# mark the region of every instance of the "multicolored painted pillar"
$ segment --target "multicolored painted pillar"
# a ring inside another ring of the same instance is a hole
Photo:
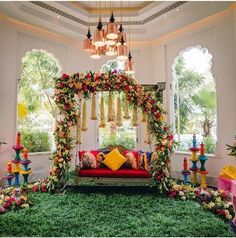
[[[192,171],[192,182],[193,184],[197,184],[197,174],[198,170],[197,163],[198,162],[197,153],[199,150],[196,145],[197,145],[196,135],[194,134],[193,136],[192,147],[188,149],[192,152],[191,158],[190,156],[190,160],[192,163],[192,167],[188,168]]]
[[[7,172],[5,176],[4,177],[4,178],[7,182],[7,186],[10,187],[12,182],[12,180],[14,176],[13,172],[12,171],[12,166],[11,162],[8,162],[7,168]]]
[[[188,180],[188,176],[192,173],[188,170],[188,166],[187,159],[185,156],[183,164],[184,169],[181,171],[182,176],[183,174],[184,180],[184,184],[187,184]]]
[[[21,172],[20,165],[21,160],[20,155],[20,153],[23,148],[23,146],[21,144],[21,135],[19,131],[17,134],[16,140],[16,144],[11,147],[15,150],[16,156],[15,154],[15,158],[16,159],[12,160],[13,165],[14,163],[13,171],[15,179],[14,186],[16,186],[16,187],[20,185],[19,176],[20,170]]]
[[[198,173],[200,174],[201,178],[201,188],[203,189],[207,188],[206,177],[206,176],[208,173],[208,172],[205,167],[205,163],[208,159],[206,155],[205,154],[205,150],[204,145],[205,144],[201,143],[200,150],[200,156],[199,154],[198,158],[201,164],[200,170],[199,168]]]
[[[28,150],[25,148],[23,151],[23,161],[22,159],[20,163],[23,165],[23,170],[20,171],[20,174],[22,174],[24,179],[24,183],[28,183],[28,178],[30,173],[32,173],[32,171],[29,167],[28,169],[29,162],[30,164],[31,162],[28,158]]]

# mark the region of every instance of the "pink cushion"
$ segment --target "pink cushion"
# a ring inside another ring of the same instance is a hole
[[[132,169],[121,169],[114,171],[107,168],[98,168],[94,169],[82,169],[80,170],[78,175],[82,177],[105,177],[124,178],[148,178],[149,176],[149,175],[148,171],[143,170],[139,169],[136,170]]]
[[[219,177],[221,176],[217,177],[217,188],[218,190],[222,190],[226,191],[231,192],[232,181],[235,181],[233,180],[227,179],[223,177]]]

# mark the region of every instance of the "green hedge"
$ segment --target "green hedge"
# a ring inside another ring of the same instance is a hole
[[[29,152],[41,152],[50,151],[51,149],[51,143],[49,135],[47,132],[35,130],[31,131],[27,130],[21,130],[21,142],[23,146],[29,150]]]

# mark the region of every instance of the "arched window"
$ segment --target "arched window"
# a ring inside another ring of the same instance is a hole
[[[105,148],[110,145],[123,145],[125,148],[130,149],[134,149],[136,145],[137,137],[137,128],[133,127],[131,119],[123,119],[123,125],[119,127],[117,127],[115,122],[111,122],[107,123],[105,128],[99,128],[98,131],[98,135],[99,147],[101,148]],[[101,72],[107,72],[116,70],[116,71],[121,73],[124,72],[124,68],[125,68],[124,62],[119,61],[115,60],[109,60],[108,62],[101,67]],[[113,105],[113,109],[116,113],[116,106],[117,108],[116,102],[118,97],[122,97],[121,98],[124,103],[125,99],[125,95],[122,93],[118,93],[114,92],[113,94],[113,98],[115,103]],[[108,102],[108,92],[103,92],[104,99],[105,103],[105,114],[107,114]],[[130,111],[130,116],[131,114],[131,109]],[[122,107],[124,106],[122,103]],[[100,94],[99,97],[100,99]]]
[[[60,67],[56,58],[51,54],[43,50],[32,49],[34,50],[26,53],[22,60],[22,66],[21,77],[19,82],[18,105],[18,128],[22,134],[22,144],[32,152],[52,151],[52,148],[54,120],[56,109],[53,99],[54,90],[54,77],[60,77]]]
[[[177,57],[173,65],[173,80],[174,98],[173,102],[174,112],[174,119],[173,117],[176,137],[180,143],[178,150],[181,151],[188,151],[192,141],[192,135],[196,134],[199,142],[205,142],[206,153],[214,154],[217,140],[216,131],[216,93],[215,82],[211,72],[212,62],[212,56],[207,49],[198,46],[196,47],[189,48],[181,52]]]

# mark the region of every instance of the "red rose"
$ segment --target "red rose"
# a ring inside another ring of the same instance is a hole
[[[159,180],[159,182],[162,178],[162,176],[157,176],[157,180]]]
[[[47,192],[47,189],[45,185],[43,183],[41,186],[41,191],[43,192]]]
[[[126,85],[125,88],[126,91],[129,91],[130,87],[129,85]]]
[[[67,105],[64,105],[65,110],[70,110],[70,105],[66,104]]]
[[[15,198],[14,197],[10,197],[9,201],[10,203],[15,202]]]
[[[174,134],[173,136],[172,134],[168,136],[169,141],[170,140],[173,140],[174,138]]]
[[[69,77],[69,75],[65,74],[63,74],[62,77],[62,79],[68,79]]]
[[[87,85],[83,85],[82,89],[84,90],[82,91],[87,91]]]
[[[33,192],[37,192],[38,191],[38,187],[36,186],[34,186],[33,188],[32,186],[32,190]]]
[[[8,209],[10,207],[10,203],[9,202],[5,202],[4,204],[4,208]]]
[[[154,104],[155,102],[155,100],[153,99],[149,101],[151,102],[149,103]]]
[[[166,125],[164,128],[165,131],[168,131],[169,129]]]
[[[93,93],[95,92],[95,88],[93,86],[91,89],[92,94]]]
[[[161,113],[159,112],[157,113],[156,114],[156,119],[159,119],[161,117]]]

